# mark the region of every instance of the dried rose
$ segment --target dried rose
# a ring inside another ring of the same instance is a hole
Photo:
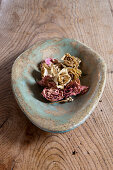
[[[66,98],[73,95],[77,95],[77,94],[81,92],[79,91],[78,93],[77,89],[75,94],[75,90],[74,92],[75,88],[79,87],[78,86],[78,82],[77,84],[76,81],[70,81],[72,82],[68,83],[64,90],[64,94],[65,98]]]
[[[67,67],[68,74],[70,75],[72,81],[73,80],[77,80],[79,77],[80,75],[81,77],[81,72],[82,74],[81,70],[75,67],[74,68],[70,67]]]
[[[81,93],[82,94],[86,93],[88,91],[88,87],[86,86],[84,86],[80,85],[80,83],[76,81],[70,81],[72,82],[68,83],[64,90],[64,94],[65,98],[66,98],[73,95],[76,96],[76,95]]]
[[[65,67],[67,67],[60,62],[57,60],[55,59],[51,62],[54,64],[51,64],[51,71],[53,78],[55,75],[56,77],[58,73]]]
[[[52,102],[62,100],[64,97],[63,90],[55,88],[44,88],[42,92],[43,97]]]
[[[77,69],[81,61],[79,58],[72,56],[68,53],[67,53],[60,59],[63,60],[65,65],[71,67],[77,67]]]
[[[61,69],[61,65],[59,63],[53,64],[54,63],[54,59],[48,58],[50,59],[46,59],[45,62],[42,63],[41,69],[41,73],[42,77],[49,76],[54,77],[55,76],[59,73]]]
[[[56,84],[53,80],[53,78],[49,76],[44,76],[46,77],[42,78],[43,79],[37,82],[40,86],[48,87],[51,88],[52,87],[56,88]]]
[[[55,66],[58,66],[58,68],[62,69],[66,67],[64,64],[55,59],[52,61]]]
[[[54,80],[57,85],[57,87],[63,89],[65,85],[71,81],[71,78],[69,74],[68,73],[68,72],[66,68],[63,68],[58,74],[58,76],[54,78]]]
[[[44,60],[46,61],[43,61],[38,65],[40,70],[41,70],[41,75],[42,77],[49,76],[53,77],[57,75],[61,70],[62,69],[67,66],[64,65],[56,59],[48,58],[46,59]]]

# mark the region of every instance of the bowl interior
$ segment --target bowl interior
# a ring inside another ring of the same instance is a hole
[[[16,60],[13,66],[12,73],[12,83],[14,92],[17,100],[19,104],[22,109],[32,122],[41,128],[50,131],[65,131],[76,126],[77,125],[88,116],[96,104],[99,99],[103,87],[105,76],[105,66],[103,60],[93,51],[79,42],[74,40],[66,39],[55,39],[53,40],[49,40],[43,43],[36,44],[32,47],[19,56]],[[85,94],[74,97],[74,101],[69,103],[59,104],[57,103],[51,104],[44,99],[41,94],[41,87],[37,86],[36,79],[40,79],[40,73],[37,66],[42,60],[48,57],[56,58],[60,60],[65,53],[70,53],[70,54],[80,58],[82,62],[80,67],[83,73],[81,79],[82,85],[86,85],[89,86],[89,91]]]

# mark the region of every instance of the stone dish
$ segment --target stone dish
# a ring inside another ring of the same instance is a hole
[[[31,120],[33,124],[42,129],[49,132],[59,133],[66,132],[73,129],[77,127],[85,121],[90,115],[96,106],[102,94],[105,85],[106,77],[106,65],[103,59],[94,51],[88,47],[81,43],[75,40],[71,39],[60,39],[56,38],[54,39],[48,40],[44,42],[37,43],[18,57],[14,63],[12,69],[12,86],[15,97],[20,107],[27,117]],[[41,88],[37,84],[35,79],[40,78],[40,74],[37,65],[44,59],[48,57],[52,57],[56,58],[60,60],[65,53],[69,53],[80,58],[82,62],[81,67],[83,74],[81,79],[82,85],[89,86],[89,91],[83,95],[79,95],[75,97],[73,102],[61,104],[62,103],[57,103],[51,104],[44,99],[41,95]]]

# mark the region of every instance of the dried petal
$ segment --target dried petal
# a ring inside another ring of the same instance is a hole
[[[72,82],[68,83],[64,90],[64,95],[66,98],[73,95],[76,96],[76,95],[81,93],[82,94],[86,93],[88,91],[88,87],[80,85],[80,83],[76,81],[70,81]]]
[[[51,73],[51,68],[44,62],[43,64],[42,62],[41,71],[41,76],[43,77],[48,76],[52,76]]]
[[[54,88],[44,88],[42,92],[43,97],[52,102],[62,100],[64,97],[63,90]]]

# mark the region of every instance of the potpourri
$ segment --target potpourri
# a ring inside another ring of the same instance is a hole
[[[44,87],[44,88],[41,94],[42,94],[44,98],[51,102],[68,102],[73,101],[72,97],[70,96],[75,96],[79,94],[83,94],[87,92],[89,87],[81,85],[80,81],[80,77],[82,73],[82,71],[78,68],[81,62],[81,61],[79,58],[72,56],[68,53],[67,53],[61,58],[62,62],[58,61],[57,59],[49,58],[46,59],[40,63],[39,68],[41,72],[41,75],[42,79],[36,83],[40,84],[39,85]]]

